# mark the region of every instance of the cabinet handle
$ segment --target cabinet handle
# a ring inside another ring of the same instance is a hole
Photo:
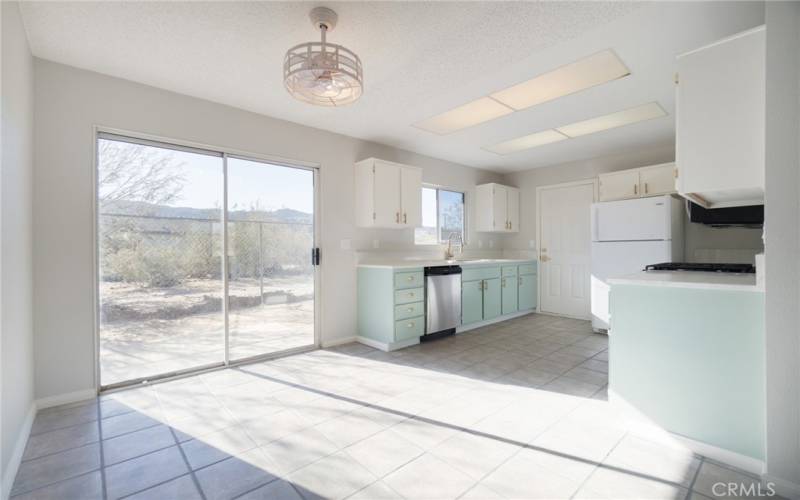
[[[409,292],[409,297],[414,297],[414,292]]]
[[[400,213],[398,212],[396,212],[396,223],[399,223],[400,221]]]
[[[513,225],[511,221],[509,221],[509,229],[510,231],[513,227]]]
[[[648,194],[648,183],[646,183],[645,182],[644,187],[645,194]]]
[[[403,216],[403,222],[404,224],[407,223],[407,213],[404,213]]]
[[[406,279],[408,279],[408,281],[412,281],[414,280],[414,276],[412,276],[414,275],[410,276]]]
[[[635,195],[638,194],[638,187],[635,183],[634,188],[634,193]]]
[[[522,277],[520,277],[522,276],[518,277],[518,286],[521,286],[522,284]]]
[[[411,312],[410,313],[414,311],[414,308],[413,307],[409,307],[407,310],[407,312]]]
[[[409,328],[413,328],[415,324],[414,322],[410,322],[412,323],[408,323],[407,326]]]
[[[504,289],[506,286],[506,280],[504,277],[501,281],[501,285]]]

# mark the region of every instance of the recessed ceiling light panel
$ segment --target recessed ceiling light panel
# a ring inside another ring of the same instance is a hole
[[[627,76],[631,73],[613,50],[608,49],[538,76],[529,80],[492,94],[492,98],[516,110],[520,110],[549,101],[604,83]]]
[[[466,104],[414,124],[413,126],[433,133],[443,135],[488,121],[512,113],[512,109],[488,97],[483,97]]]
[[[560,132],[565,135],[572,138],[602,131],[626,125],[665,116],[668,114],[663,109],[657,102],[653,102],[632,108],[564,126],[555,128]]]
[[[488,151],[501,155],[505,155],[539,146],[556,142],[569,138],[556,130],[550,129],[507,141],[491,146],[482,148]]]

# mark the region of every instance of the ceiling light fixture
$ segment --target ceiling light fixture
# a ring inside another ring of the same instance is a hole
[[[485,122],[514,112],[514,110],[500,103],[489,97],[483,97],[412,125],[412,126],[437,134],[442,135]]]
[[[538,132],[490,146],[483,147],[484,150],[501,155],[505,155],[567,139],[575,138],[586,135],[656,118],[662,117],[668,114],[656,101],[621,111],[559,127]]]
[[[630,75],[630,71],[612,49],[608,49],[601,52],[560,67],[529,80],[489,95],[494,99],[516,110],[520,110],[562,97],[604,83]]]
[[[495,153],[499,155],[507,155],[515,152],[540,146],[568,139],[568,137],[553,129],[549,129],[507,141],[491,146],[483,148],[487,151]]]
[[[609,114],[556,128],[556,130],[571,138],[577,137],[602,131],[630,124],[665,116],[667,114],[663,108],[656,102],[646,104]]]
[[[331,9],[323,7],[316,7],[309,12],[312,23],[321,32],[321,41],[303,43],[289,49],[285,55],[283,67],[284,84],[288,92],[295,98],[301,101],[320,106],[342,106],[355,102],[363,93],[363,71],[360,59],[354,52],[340,45],[328,43],[326,39],[327,33],[335,28],[338,18],[337,14]]]
[[[416,123],[412,126],[437,134],[443,135],[486,122],[496,118],[574,93],[604,83],[631,75],[630,71],[612,49],[608,49],[545,73],[528,80]]]

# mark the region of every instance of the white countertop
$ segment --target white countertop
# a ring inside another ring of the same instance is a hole
[[[401,259],[388,259],[386,260],[369,260],[358,264],[358,267],[398,268],[414,268],[455,265],[464,266],[516,264],[535,261],[535,259],[478,259],[456,260],[445,260]]]
[[[752,273],[727,273],[696,271],[642,271],[637,273],[617,278],[613,278],[606,280],[612,285],[619,284],[703,289],[726,290],[758,292],[763,292],[763,288],[756,285],[756,275]]]

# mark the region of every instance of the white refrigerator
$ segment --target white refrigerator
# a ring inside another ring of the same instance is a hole
[[[591,205],[591,298],[592,326],[595,331],[608,331],[610,321],[608,279],[627,275],[643,270],[646,265],[667,262],[680,262],[683,258],[683,222],[686,217],[682,200],[667,195],[654,197],[595,203]]]

